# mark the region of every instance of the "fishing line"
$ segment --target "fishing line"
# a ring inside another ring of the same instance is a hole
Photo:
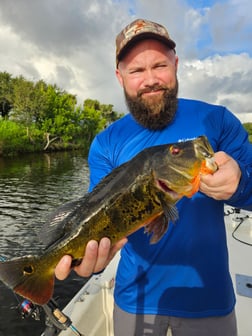
[[[252,243],[249,243],[240,239],[237,237],[235,235],[236,232],[245,220],[246,219],[251,217],[247,215],[246,217],[242,217],[236,218],[240,221],[239,222],[235,228],[232,233],[232,237],[237,241],[248,246],[252,246]]]
[[[248,246],[252,246],[252,243],[249,243],[243,240],[239,239],[236,235],[236,233],[237,231],[244,222],[247,219],[252,218],[251,216],[247,215],[242,217],[240,216],[235,218],[235,221],[238,222],[238,223],[234,229],[232,233],[232,237],[237,241],[243,244]],[[228,216],[234,214],[240,214],[240,209],[238,208],[233,208],[230,210],[228,209],[225,213],[224,211],[224,216]]]

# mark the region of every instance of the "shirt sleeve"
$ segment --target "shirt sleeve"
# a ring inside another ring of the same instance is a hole
[[[238,187],[236,191],[232,196],[226,203],[232,206],[239,207],[249,210],[252,210],[252,145],[248,139],[248,134],[238,118],[237,118],[226,109],[225,109],[224,113],[223,124],[223,130],[220,143],[220,150],[224,151],[236,160],[241,170],[241,178]]]
[[[112,171],[113,167],[110,158],[109,159],[110,152],[108,149],[108,145],[104,139],[104,137],[102,138],[98,136],[96,136],[93,141],[90,148],[88,158],[88,162],[90,174],[90,179],[89,190],[87,191],[91,192],[94,187],[102,180],[102,178],[109,174]]]

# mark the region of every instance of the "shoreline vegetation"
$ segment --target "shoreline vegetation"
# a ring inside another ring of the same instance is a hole
[[[123,113],[115,112],[112,104],[101,104],[98,100],[88,99],[84,100],[83,105],[77,105],[77,100],[76,96],[65,91],[54,85],[48,84],[42,80],[35,82],[26,79],[22,76],[14,77],[10,74],[6,72],[0,72],[0,156],[11,156],[25,153],[40,152],[46,152],[81,149],[84,153],[88,153],[89,148],[94,136],[110,124],[123,116]],[[252,122],[243,124],[249,135],[250,142],[252,142]]]
[[[42,80],[35,82],[27,80],[22,76],[14,77],[10,74],[6,72],[0,72],[0,156],[11,156],[25,153],[40,152],[45,152],[80,149],[87,152],[95,135],[110,124],[124,115],[116,112],[111,104],[102,104],[98,100],[88,99],[84,100],[83,105],[78,105],[76,96],[65,91],[54,85],[48,84]]]

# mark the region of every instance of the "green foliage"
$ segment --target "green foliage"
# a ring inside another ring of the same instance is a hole
[[[50,150],[70,148],[83,148],[87,150],[95,135],[108,125],[122,116],[113,110],[113,105],[105,105],[96,100],[88,99],[85,100],[82,107],[77,104],[76,96],[70,94],[54,85],[47,84],[42,80],[36,82],[28,81],[22,76],[14,78],[6,72],[0,73],[0,119],[1,126],[0,131],[0,153],[10,153],[23,151],[42,150]]]
[[[11,75],[6,72],[0,72],[0,116],[4,117],[4,116],[8,115],[12,105],[12,80]]]
[[[252,123],[244,123],[243,125],[246,131],[248,132],[249,136],[249,140],[252,144]]]
[[[27,152],[31,152],[35,151],[39,149],[39,139],[41,139],[41,135],[37,133],[35,128],[33,134],[36,141],[31,141],[27,136],[27,130],[25,126],[9,120],[0,119],[0,155],[12,155],[18,153]]]

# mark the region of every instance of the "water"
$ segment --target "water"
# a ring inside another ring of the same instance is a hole
[[[37,235],[42,225],[50,212],[54,210],[57,206],[82,196],[87,190],[89,177],[89,173],[86,158],[81,152],[62,152],[61,153],[25,155],[17,158],[0,158],[0,225],[1,229],[0,244],[0,256],[4,258],[8,258],[25,254],[36,254],[41,247],[38,243]],[[41,321],[35,321],[30,317],[23,320],[17,307],[23,299],[14,295],[12,291],[0,283],[0,336],[19,336],[30,335],[35,336],[40,335],[44,328],[44,317],[42,313]],[[55,296],[58,303],[62,308],[86,280],[79,277],[73,272],[67,281],[57,281],[55,287]]]

